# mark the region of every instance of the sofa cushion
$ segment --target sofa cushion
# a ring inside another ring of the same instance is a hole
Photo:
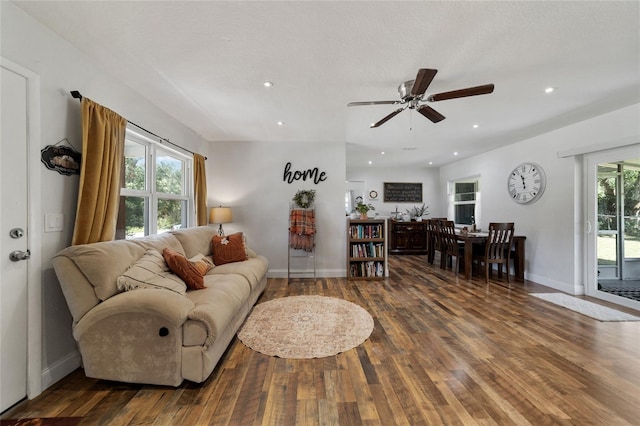
[[[171,272],[166,263],[161,253],[154,249],[146,251],[144,255],[139,259],[122,275],[117,278],[117,288],[124,291],[128,290],[156,288],[169,290],[185,296],[187,287],[183,280]]]
[[[183,329],[183,344],[190,345],[202,345],[206,347],[212,344],[217,336],[228,326],[234,315],[247,301],[251,292],[246,279],[239,275],[230,274],[226,275],[205,275],[206,288],[196,291],[187,291],[187,296],[196,307],[188,313],[188,319],[200,322],[207,332],[205,340],[202,342],[202,327],[197,327],[193,325]]]
[[[211,253],[210,242],[212,238],[217,232],[217,228],[206,226],[199,226],[201,227],[187,228],[171,231],[171,234],[175,236],[182,246],[184,253],[187,258],[191,258],[198,254],[208,255]]]
[[[163,249],[167,247],[174,251],[184,255],[185,253],[183,248],[179,240],[175,236],[170,233],[161,233],[163,234],[154,235],[128,240],[129,241],[144,248],[144,250],[154,249],[162,253]]]
[[[247,251],[242,232],[238,232],[227,236],[214,235],[211,240],[211,249],[213,257],[213,261],[215,265],[223,265],[229,263],[247,260]]]
[[[187,286],[191,290],[205,289],[203,277],[209,268],[203,260],[192,263],[185,257],[183,255],[168,248],[164,248],[162,254],[170,270],[184,280]],[[200,267],[196,266],[197,263],[203,263]]]
[[[222,275],[235,274],[240,275],[246,279],[252,290],[256,287],[260,281],[266,274],[268,270],[268,261],[263,255],[256,255],[242,262],[237,262],[220,265],[215,266],[212,270],[208,272],[207,276],[214,275]]]
[[[142,246],[130,243],[129,240],[114,241],[72,246],[61,251],[56,256],[66,257],[72,261],[93,287],[96,296],[99,300],[103,301],[119,293],[116,283],[118,277],[124,273],[135,260],[141,258],[145,251]]]

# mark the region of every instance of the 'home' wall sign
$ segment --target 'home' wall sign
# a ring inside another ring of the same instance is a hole
[[[291,171],[292,164],[289,162],[285,165],[284,172],[283,181],[284,181],[290,184],[297,180],[301,180],[305,181],[308,179],[313,180],[314,184],[325,181],[327,177],[325,172],[320,172],[318,168],[309,169],[301,171]]]

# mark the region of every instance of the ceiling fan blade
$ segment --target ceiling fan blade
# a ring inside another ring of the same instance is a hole
[[[487,94],[492,93],[494,89],[494,84],[489,84],[485,85],[479,86],[457,90],[431,95],[426,100],[432,102],[458,98]]]
[[[351,102],[347,105],[348,107],[355,106],[379,105],[393,105],[401,103],[401,101],[366,101],[364,102]]]
[[[398,114],[403,111],[406,107],[404,108],[400,108],[384,117],[384,118],[375,123],[370,126],[370,128],[376,128],[380,126]]]
[[[437,72],[437,70],[433,69],[420,69],[418,72],[412,88],[411,93],[414,97],[419,96],[424,94],[428,87],[431,83]]]
[[[434,123],[440,122],[441,121],[445,119],[445,117],[441,114],[432,108],[426,105],[421,105],[421,106],[417,108],[417,111],[424,116]]]

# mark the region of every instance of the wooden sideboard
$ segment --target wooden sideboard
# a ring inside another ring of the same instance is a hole
[[[422,255],[427,254],[427,233],[426,222],[403,222],[394,220],[390,220],[389,239],[389,254],[404,255],[402,254]]]

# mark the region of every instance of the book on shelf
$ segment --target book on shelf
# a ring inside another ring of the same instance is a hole
[[[368,243],[356,243],[351,245],[351,257],[357,258],[378,257],[376,258],[384,257],[384,243],[376,243],[370,242]]]
[[[368,262],[363,262],[355,263],[350,266],[350,276],[355,277],[384,277],[384,267],[383,262],[379,261],[370,261]]]
[[[383,232],[383,224],[358,224],[356,225],[350,225],[349,229],[350,237],[354,239],[377,238],[382,238]]]

